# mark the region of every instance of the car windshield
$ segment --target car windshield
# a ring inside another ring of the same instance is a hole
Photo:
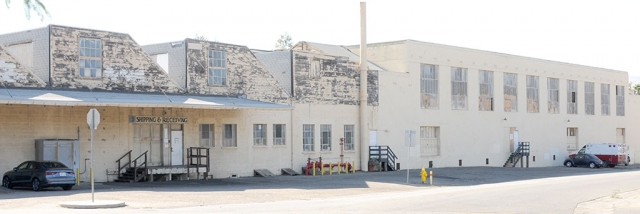
[[[45,162],[41,164],[46,168],[67,168],[64,164],[57,162]]]

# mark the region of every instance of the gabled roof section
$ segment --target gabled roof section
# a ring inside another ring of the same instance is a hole
[[[263,65],[274,77],[281,86],[290,94],[292,94],[292,89],[291,82],[292,84],[291,52],[289,51],[274,51],[270,52],[253,52],[256,57]]]
[[[292,49],[298,50],[304,46],[309,47],[313,50],[315,50],[324,54],[334,56],[345,57],[352,61],[357,62],[361,59],[359,56],[343,46],[337,45],[333,45],[317,43],[309,42],[302,41],[295,45]],[[368,61],[369,70],[387,71],[383,67],[379,66],[372,62]]]
[[[5,87],[45,87],[46,84],[40,79],[25,67],[20,64],[15,58],[8,53],[4,46],[0,45],[0,83]]]

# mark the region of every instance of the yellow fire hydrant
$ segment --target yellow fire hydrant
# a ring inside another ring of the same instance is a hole
[[[428,175],[424,167],[423,167],[420,173],[421,177],[421,179],[422,183],[426,183],[426,178]]]

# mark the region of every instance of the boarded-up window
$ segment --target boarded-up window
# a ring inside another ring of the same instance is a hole
[[[482,111],[493,111],[493,71],[486,71],[480,70],[479,73],[479,110]]]
[[[624,93],[625,89],[624,86],[621,86],[617,85],[616,88],[616,115],[619,116],[625,116],[625,102]]]
[[[310,59],[309,77],[312,78],[317,78],[321,77],[321,65],[319,60],[314,60]]]
[[[426,156],[432,156],[439,155],[439,127],[422,126],[421,128],[420,126],[420,151],[421,155]]]
[[[605,116],[611,115],[610,114],[610,85],[608,84],[601,84],[601,114]]]
[[[504,73],[504,111],[507,112],[517,112],[517,74],[511,73]]]
[[[567,114],[577,114],[578,110],[577,101],[577,93],[578,85],[576,80],[567,80]]]
[[[538,113],[539,111],[539,77],[537,76],[528,76],[527,74],[526,79],[527,95],[527,112],[532,113]]]
[[[547,83],[548,91],[548,112],[554,114],[558,114],[559,112],[559,79],[555,78],[548,78],[548,85]]]
[[[567,150],[570,151],[577,150],[579,144],[578,139],[578,128],[573,127],[569,127],[568,129],[567,127]]]
[[[594,110],[595,102],[595,87],[593,82],[585,82],[585,114],[588,115],[594,115],[595,113],[595,108]]]
[[[201,124],[199,125],[200,139],[200,146],[205,147],[213,147],[215,146],[214,139],[214,124]]]
[[[6,48],[12,56],[18,60],[21,64],[23,66],[31,70],[33,69],[33,43],[31,42],[22,42],[24,43],[12,44],[7,46]]]
[[[463,68],[451,67],[451,82],[452,86],[451,95],[451,105],[452,109],[457,110],[467,110],[467,69]]]
[[[438,98],[438,66],[436,65],[421,64],[421,107],[429,109],[438,109],[439,105]]]

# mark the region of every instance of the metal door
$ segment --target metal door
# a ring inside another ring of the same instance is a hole
[[[58,153],[57,161],[62,163],[66,166],[72,170],[74,166],[73,161],[73,142],[69,141],[60,141],[58,142],[57,155]]]
[[[57,141],[44,141],[43,144],[43,155],[42,160],[46,160],[53,161],[57,160],[56,153]]]
[[[171,131],[171,165],[183,165],[183,152],[182,154],[183,148],[182,150],[183,145],[182,138],[183,140],[182,131]]]

